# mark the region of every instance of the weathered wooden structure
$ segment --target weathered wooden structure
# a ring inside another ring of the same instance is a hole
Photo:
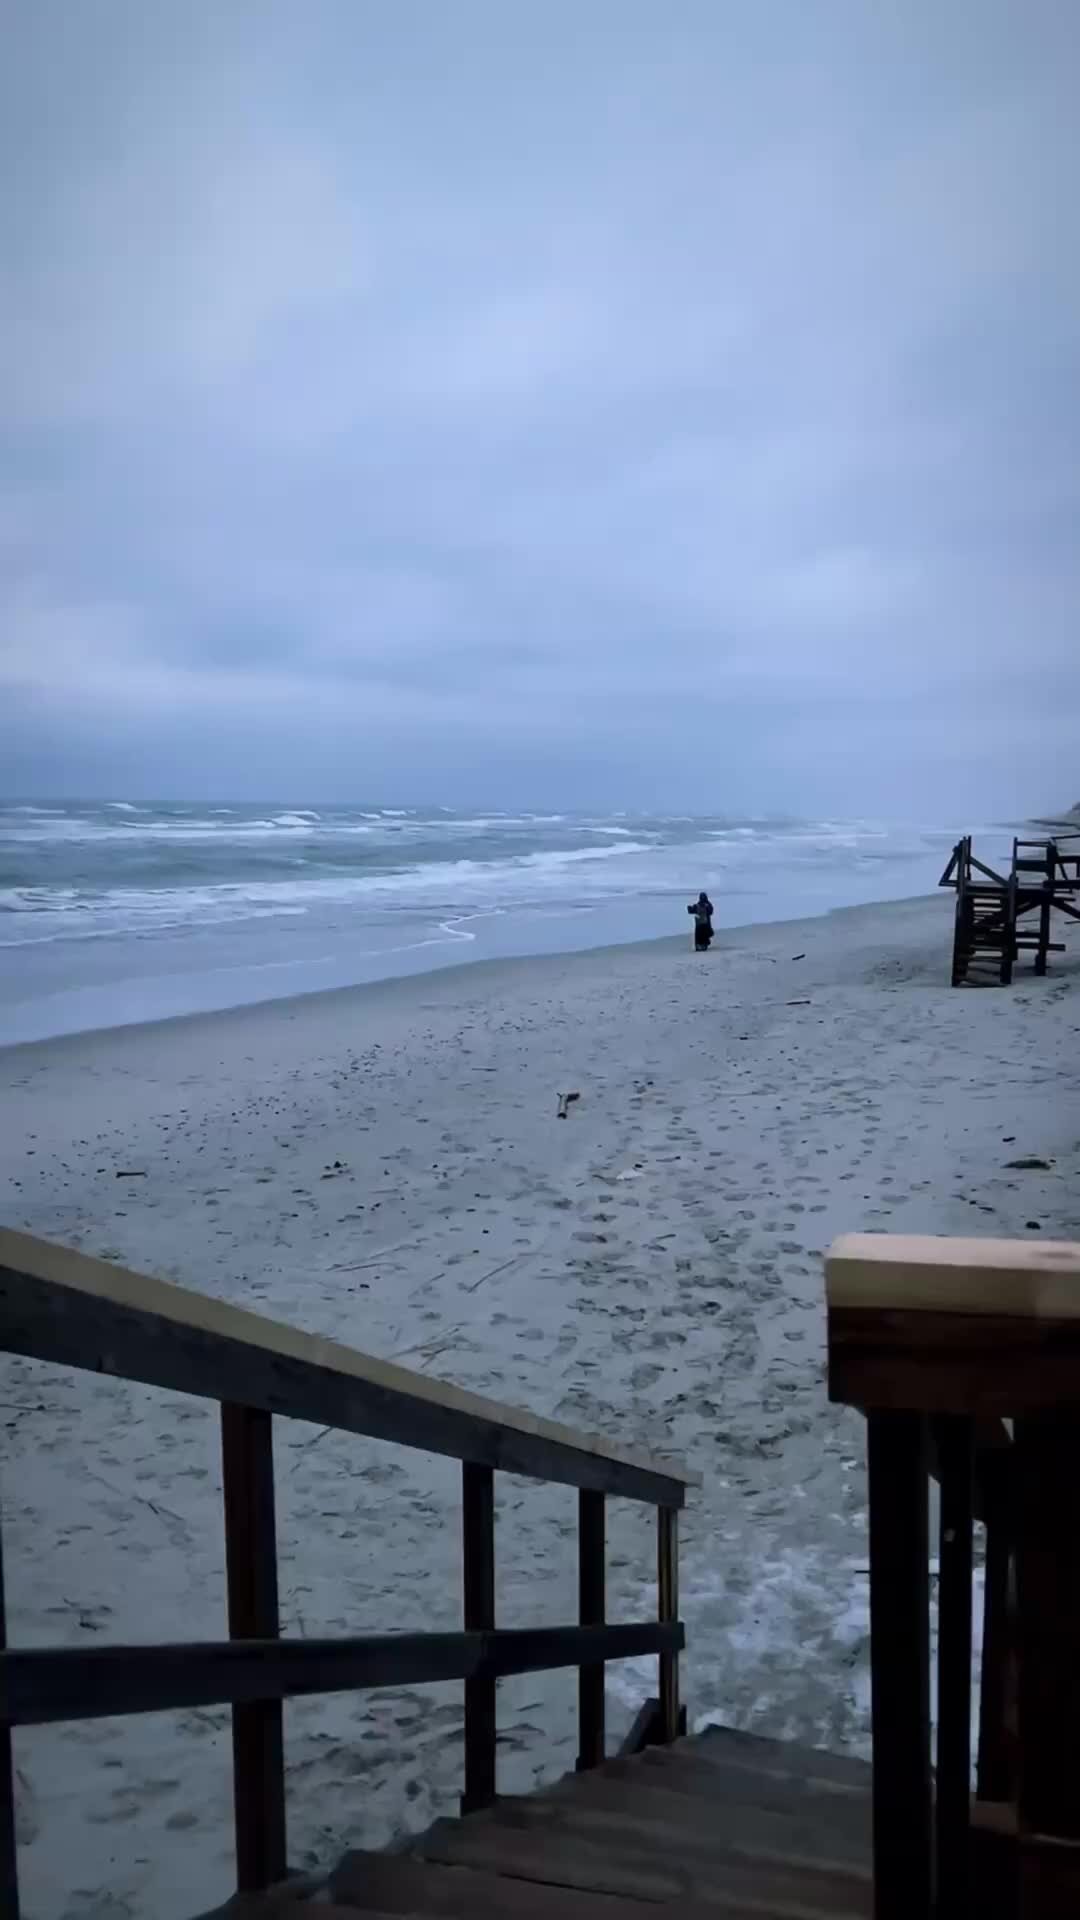
[[[1034,971],[1045,975],[1049,952],[1063,950],[1063,943],[1051,941],[1053,911],[1080,921],[1080,835],[1065,835],[1055,838],[1032,840],[1014,839],[1010,871],[1007,877],[973,855],[971,835],[956,844],[939,884],[956,890],[956,904],[951,985],[1009,984],[1020,952],[1034,951]],[[1031,925],[1025,917],[1038,913],[1037,924]],[[1076,842],[1076,851],[1067,846],[1070,838]]]
[[[830,1395],[867,1415],[874,1764],[718,1729],[687,1739],[679,1699],[677,1517],[694,1476],[229,1306],[18,1234],[0,1233],[0,1349],[220,1400],[230,1639],[210,1644],[0,1651],[0,1917],[18,1916],[11,1730],[52,1721],[232,1702],[238,1914],[292,1920],[363,1912],[483,1920],[640,1920],[660,1906],[687,1920],[833,1920],[874,1914],[876,1920],[1057,1920],[1080,1913],[1080,1777],[1071,1763],[1080,1711],[1080,1546],[1069,1517],[1080,1434],[1080,1246],[855,1236],[836,1243],[826,1263]],[[296,1641],[279,1636],[271,1433],[274,1415],[302,1418],[452,1456],[463,1461],[463,1631]],[[450,1679],[465,1682],[462,1818],[442,1821],[393,1853],[350,1852],[319,1887],[287,1878],[282,1700],[293,1695]],[[578,1488],[579,1620],[527,1631],[498,1627],[495,1612],[493,1474],[501,1468]],[[496,1683],[501,1675],[568,1665],[578,1667],[578,1772],[526,1799],[497,1796]],[[615,1495],[657,1508],[657,1619],[622,1626],[605,1623],[605,1501]],[[621,1756],[606,1757],[604,1661],[646,1652],[658,1658],[658,1685]],[[973,1540],[976,1519],[987,1527],[976,1788],[971,1779]],[[930,1477],[940,1481],[936,1767],[931,1765]]]
[[[356,1920],[357,1911],[474,1920],[644,1920],[659,1914],[693,1920],[869,1920],[873,1907],[869,1765],[863,1761],[715,1728],[701,1735],[608,1762],[524,1798],[500,1799],[490,1810],[458,1821],[441,1821],[398,1854],[348,1853],[331,1877],[329,1888],[339,1920]],[[320,1908],[307,1902],[290,1902],[277,1909],[284,1920],[320,1920]]]
[[[17,1920],[18,1902],[12,1792],[11,1729],[44,1723],[230,1702],[233,1710],[236,1856],[240,1892],[260,1891],[284,1879],[287,1867],[282,1701],[300,1695],[459,1679],[464,1682],[464,1811],[491,1805],[496,1792],[496,1684],[499,1676],[571,1666],[579,1671],[580,1764],[593,1767],[604,1754],[604,1662],[657,1655],[658,1703],[647,1732],[670,1744],[680,1730],[678,1659],[685,1633],[678,1616],[678,1514],[697,1476],[461,1390],[193,1292],[16,1232],[0,1231],[0,1350],[201,1396],[220,1403],[229,1637],[221,1643],[3,1651],[0,1655],[0,1918]],[[463,1630],[456,1633],[392,1633],[332,1639],[289,1639],[279,1634],[272,1425],[274,1416],[291,1417],[456,1458],[462,1462]],[[577,1488],[579,1508],[579,1620],[549,1629],[502,1629],[495,1616],[494,1475],[499,1469]],[[646,1503],[657,1510],[658,1618],[631,1624],[605,1623],[605,1501],[609,1495]]]
[[[868,1434],[875,1920],[986,1915],[988,1920],[1060,1920],[1080,1914],[1080,1777],[1073,1758],[1080,1715],[1080,1543],[1072,1517],[1080,1442],[1080,1244],[855,1235],[836,1242],[827,1260],[829,1395],[866,1413]],[[973,1519],[986,1526],[976,1789],[971,1789]],[[927,1488],[931,1474],[939,1480],[936,1768],[931,1765],[930,1564]]]

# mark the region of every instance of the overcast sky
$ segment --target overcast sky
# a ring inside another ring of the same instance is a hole
[[[0,744],[8,792],[794,809],[966,817],[1080,799],[1080,266],[1080,4],[1072,0],[250,0],[2,0],[5,49],[0,91]]]

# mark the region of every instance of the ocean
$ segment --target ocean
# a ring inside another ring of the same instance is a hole
[[[476,959],[572,950],[689,932],[685,905],[704,886],[714,900],[719,927],[795,917],[932,890],[961,825],[621,813],[487,812],[353,806],[141,804],[119,799],[108,802],[0,803],[0,1044],[231,1006],[401,975]],[[984,829],[987,853],[1001,853],[1012,829]]]

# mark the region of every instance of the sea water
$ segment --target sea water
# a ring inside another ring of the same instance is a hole
[[[0,802],[0,1045],[97,1027],[216,1009],[416,972],[472,959],[566,951],[687,932],[686,904],[704,886],[715,903],[718,927],[795,917],[932,890],[959,831],[955,824],[628,813],[491,812],[319,805],[296,801],[257,805],[141,804],[120,798],[107,802]],[[989,829],[979,848],[1000,857],[1012,833]]]

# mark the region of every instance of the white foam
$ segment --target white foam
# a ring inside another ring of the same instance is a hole
[[[88,939],[162,939],[162,953],[183,934],[308,915],[327,938],[356,943],[371,926],[410,945],[433,939],[460,945],[472,940],[471,917],[496,911],[531,920],[620,909],[619,926],[629,925],[632,902],[640,901],[643,929],[657,931],[657,901],[677,933],[685,903],[704,885],[732,912],[749,879],[758,904],[742,918],[776,918],[775,906],[817,911],[887,892],[929,890],[938,876],[910,828],[892,829],[884,841],[879,823],[719,820],[678,824],[671,818],[634,817],[634,827],[602,816],[548,816],[511,813],[440,815],[436,811],[289,808],[262,816],[249,807],[140,813],[127,801],[88,808],[0,810],[0,836],[9,886],[0,892],[0,923],[6,948]],[[147,945],[141,962],[153,973],[159,964]],[[901,865],[910,861],[911,885],[901,885]]]
[[[655,851],[655,843],[630,840],[625,843],[559,850],[540,850],[521,857],[516,864],[540,869],[557,867],[591,861],[619,858],[638,853],[647,854]]]

